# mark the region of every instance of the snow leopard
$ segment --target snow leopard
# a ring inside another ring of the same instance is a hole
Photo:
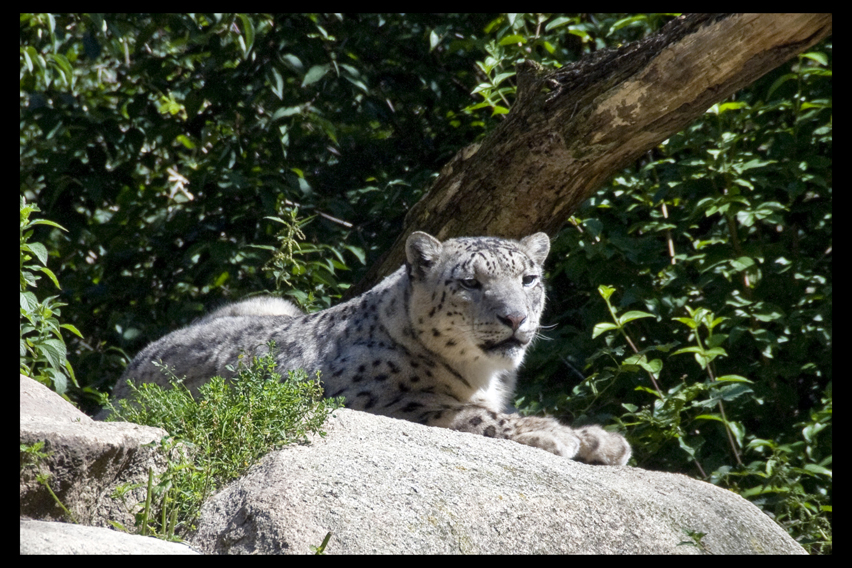
[[[233,377],[227,366],[235,364],[241,353],[263,354],[272,339],[279,371],[303,368],[310,376],[319,371],[326,397],[343,397],[348,408],[489,437],[508,439],[590,464],[625,465],[632,454],[625,437],[594,425],[574,429],[550,417],[526,417],[507,411],[525,353],[539,333],[545,301],[543,265],[550,250],[549,236],[539,232],[518,240],[493,237],[462,237],[441,241],[424,232],[413,232],[406,240],[404,265],[366,293],[318,313],[304,314],[292,303],[277,298],[254,298],[225,307],[148,345],[135,357],[112,392],[115,400],[129,395],[128,381],[168,384],[166,377],[152,362],[167,364],[193,393],[212,376]]]
[[[220,317],[255,316],[287,316],[292,317],[304,315],[303,311],[290,301],[271,296],[259,296],[226,305],[201,318],[192,325],[203,324]]]

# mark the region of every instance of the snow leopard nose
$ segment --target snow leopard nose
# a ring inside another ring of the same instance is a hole
[[[509,327],[514,331],[517,331],[527,318],[526,314],[520,313],[512,313],[504,315],[497,315],[497,319],[504,324]]]

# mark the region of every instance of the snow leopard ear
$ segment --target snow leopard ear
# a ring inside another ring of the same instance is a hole
[[[540,232],[521,239],[520,243],[521,247],[534,262],[541,266],[544,262],[550,250],[550,240],[547,234]]]
[[[407,239],[405,248],[407,261],[409,268],[409,275],[413,269],[419,275],[423,274],[439,259],[443,247],[442,243],[427,233],[417,231],[411,234]]]

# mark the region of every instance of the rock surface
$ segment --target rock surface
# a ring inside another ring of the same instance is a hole
[[[129,510],[144,499],[149,467],[157,474],[165,470],[167,458],[159,449],[156,443],[167,434],[164,430],[130,423],[106,423],[94,421],[48,388],[27,377],[20,376],[20,444],[45,443],[44,450],[51,455],[35,464],[21,451],[20,496],[20,511],[22,516],[43,520],[69,521],[50,493],[35,477],[39,472],[50,473],[48,484],[79,524],[110,527],[110,519],[132,529],[134,518]],[[126,493],[122,501],[110,497],[118,486],[137,483],[144,486]]]
[[[108,529],[63,523],[20,519],[20,555],[47,554],[76,555],[81,554],[131,554],[135,555],[150,554],[199,554],[184,544],[168,542],[154,538],[127,534]]]
[[[338,410],[328,423],[326,437],[314,437],[311,444],[277,450],[205,503],[197,532],[188,540],[195,550],[208,553],[308,553],[332,532],[326,553],[513,553],[674,554],[804,553],[803,549],[757,508],[734,493],[683,476],[625,467],[589,466],[510,441],[491,439],[348,410]],[[144,488],[129,492],[125,505],[109,496],[118,484],[146,482],[149,467],[162,472],[166,458],[154,443],[166,434],[163,430],[126,423],[100,423],[91,420],[47,388],[25,377],[21,378],[21,443],[45,442],[52,455],[37,466],[22,460],[21,483],[21,522],[20,553],[193,553],[187,546],[85,525],[108,527],[110,519],[132,528],[131,506],[144,498]],[[36,521],[67,520],[47,490],[34,479],[38,470],[51,473],[50,485],[81,525]],[[697,543],[685,532],[707,533]]]
[[[332,532],[326,554],[388,553],[573,554],[805,553],[803,549],[759,509],[732,492],[680,475],[623,467],[588,466],[510,441],[493,439],[340,409],[329,422],[326,438],[315,438],[310,446],[290,447],[270,454],[243,477],[206,502],[192,546],[206,553],[308,553]],[[706,532],[698,546],[684,531]]]

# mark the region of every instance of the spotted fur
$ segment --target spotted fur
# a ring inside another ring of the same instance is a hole
[[[545,233],[536,233],[519,241],[488,237],[451,239],[442,243],[424,232],[415,232],[406,240],[406,264],[365,294],[332,308],[307,316],[284,300],[255,298],[220,309],[197,322],[154,342],[137,355],[114,390],[114,399],[129,395],[128,380],[166,384],[163,374],[150,363],[159,360],[170,366],[193,392],[213,375],[229,376],[226,366],[234,363],[241,352],[261,353],[270,339],[276,342],[279,369],[320,370],[326,396],[342,396],[349,408],[492,437],[509,439],[589,463],[624,465],[632,453],[624,437],[593,426],[573,430],[551,418],[522,416],[505,413],[525,351],[537,335],[545,302],[542,266],[551,246]]]

